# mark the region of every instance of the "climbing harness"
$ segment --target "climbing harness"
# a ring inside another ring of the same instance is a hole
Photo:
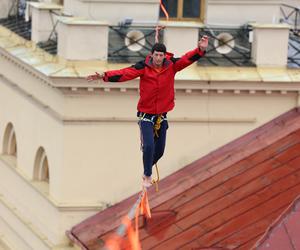
[[[155,136],[158,137],[159,137],[159,135],[158,133],[161,126],[161,124],[163,121],[167,121],[167,119],[166,114],[163,114],[155,115],[139,112],[139,125],[141,121],[150,122],[152,123],[154,131]]]
[[[154,134],[157,137],[159,137],[159,135],[158,133],[161,126],[161,124],[163,121],[167,121],[166,113],[157,115],[147,114],[148,113],[139,112],[138,114],[139,120],[138,124],[141,125],[141,121],[150,122],[151,122],[153,126]],[[142,148],[143,142],[142,135],[141,138],[141,150]]]

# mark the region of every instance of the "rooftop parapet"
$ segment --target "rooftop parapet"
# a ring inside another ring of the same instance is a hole
[[[290,26],[286,24],[259,24],[255,23],[252,24],[253,30],[252,58],[253,62],[258,66],[273,66],[284,67],[287,65],[288,49],[289,32]]]

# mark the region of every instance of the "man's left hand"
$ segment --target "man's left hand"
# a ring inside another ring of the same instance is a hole
[[[205,51],[208,45],[208,36],[204,35],[199,41],[198,43],[198,47],[201,51]]]

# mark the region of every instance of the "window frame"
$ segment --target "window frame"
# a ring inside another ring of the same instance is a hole
[[[199,0],[200,2],[200,16],[199,18],[195,18],[183,17],[183,9],[184,1],[189,1],[187,0],[178,0],[177,11],[177,17],[170,17],[169,20],[172,21],[191,21],[204,22],[205,16],[204,18],[205,10],[205,4],[206,0]],[[165,17],[160,17],[160,20],[166,21],[168,19]]]

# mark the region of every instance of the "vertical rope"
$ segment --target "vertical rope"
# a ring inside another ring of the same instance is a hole
[[[167,21],[169,20],[169,15],[165,7],[162,2],[162,0],[160,0],[160,6],[166,17]]]
[[[157,25],[155,29],[156,30],[155,39],[155,43],[158,43],[159,41],[159,34],[160,30],[164,29],[165,27],[166,26],[161,26]],[[169,18],[169,15],[165,7],[162,2],[162,0],[160,0],[160,7],[164,14],[168,22]]]

